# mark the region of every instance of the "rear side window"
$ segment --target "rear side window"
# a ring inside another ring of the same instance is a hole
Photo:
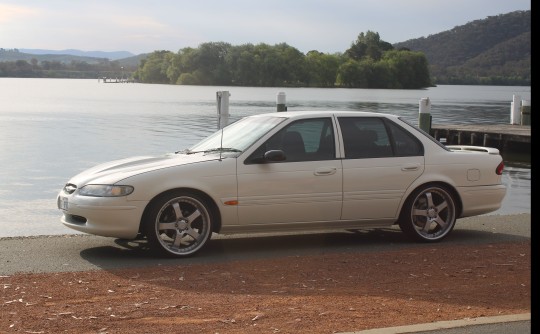
[[[423,147],[419,141],[405,130],[392,122],[378,117],[339,117],[339,123],[343,138],[345,154],[345,159],[372,158],[379,158],[399,156],[410,156],[423,155]]]
[[[340,126],[343,137],[345,154],[345,158],[350,159],[365,158],[388,157],[393,156],[392,148],[386,128],[382,119],[378,118],[356,117],[341,117],[339,121]]]

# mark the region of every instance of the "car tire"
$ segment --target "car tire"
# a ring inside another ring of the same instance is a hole
[[[408,197],[402,209],[399,221],[400,229],[406,234],[414,240],[424,242],[436,242],[441,240],[447,236],[453,229],[455,225],[457,212],[454,197],[446,187],[437,185],[428,185],[417,189]]]
[[[150,248],[162,255],[173,257],[185,257],[193,255],[201,249],[206,243],[210,237],[212,232],[212,211],[203,198],[193,193],[185,191],[174,191],[162,195],[153,200],[146,211],[142,222],[144,233],[147,237]]]

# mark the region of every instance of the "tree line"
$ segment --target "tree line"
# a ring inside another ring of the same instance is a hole
[[[103,59],[96,63],[89,63],[85,61],[77,61],[73,60],[69,62],[53,61],[46,60],[42,61],[33,58],[29,61],[23,60],[8,61],[0,62],[0,77],[44,78],[96,78],[103,77],[120,78],[123,76],[131,76],[137,67],[122,66],[118,61],[110,61],[107,59]]]
[[[175,53],[168,51],[154,51],[141,60],[138,66],[121,65],[120,61],[111,61],[103,59],[90,63],[86,61],[72,60],[68,62],[31,59],[0,62],[0,77],[101,78],[130,78],[143,83],[154,83],[188,85],[214,85],[268,87],[325,87],[408,89],[416,89],[432,86],[427,59],[423,53],[402,48],[397,50],[389,43],[382,40],[377,32],[368,31],[359,34],[357,38],[345,52],[332,54],[324,53],[314,50],[305,54],[285,43],[270,45],[264,43],[234,46],[224,42],[215,42],[203,43],[196,48],[186,47]]]
[[[163,50],[153,52],[143,59],[134,74],[134,80],[145,83],[154,83],[188,85],[210,85],[280,87],[337,87],[360,88],[415,89],[432,86],[426,56],[421,52],[414,52],[407,49],[396,50],[391,44],[381,40],[377,32],[368,31],[358,35],[358,37],[344,53],[329,54],[313,50],[305,54],[285,43],[270,45],[263,43],[255,45],[247,44],[236,46],[223,42],[214,42],[204,43],[195,48],[184,48],[175,53]]]

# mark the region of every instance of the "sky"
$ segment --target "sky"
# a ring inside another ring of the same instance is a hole
[[[360,33],[370,31],[378,33],[381,39],[392,44],[439,33],[476,20],[520,10],[531,10],[531,0],[263,0],[231,0],[225,1],[203,0],[0,0],[0,49],[42,49],[55,50],[76,49],[86,51],[128,51],[134,54],[148,53],[158,50],[178,51],[186,47],[196,47],[205,42],[226,42],[234,45],[267,43],[271,45],[285,43],[305,53],[312,50],[328,53],[343,52],[348,49]]]

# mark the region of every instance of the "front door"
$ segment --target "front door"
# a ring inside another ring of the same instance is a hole
[[[341,160],[336,159],[335,127],[330,116],[321,118],[296,121],[288,125],[273,136],[257,149],[253,155],[261,155],[270,150],[283,150],[286,160],[278,162],[249,163],[249,158],[245,161],[238,161],[238,203],[239,224],[246,225],[286,224],[308,222],[337,221],[341,215],[342,195],[342,173]]]

